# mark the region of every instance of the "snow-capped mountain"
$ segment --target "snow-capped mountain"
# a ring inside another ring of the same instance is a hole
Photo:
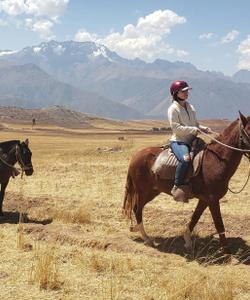
[[[250,113],[247,101],[250,89],[249,83],[239,83],[219,72],[202,71],[197,69],[193,64],[182,62],[171,62],[159,59],[151,63],[147,63],[139,59],[130,60],[121,57],[104,46],[91,42],[81,42],[67,41],[63,42],[52,41],[45,43],[46,42],[31,47],[27,47],[17,52],[10,52],[0,55],[0,66],[2,59],[19,65],[24,64],[31,63],[36,65],[47,73],[53,78],[57,80],[68,84],[78,89],[94,93],[118,103],[124,104],[124,107],[129,107],[149,117],[166,117],[166,111],[169,104],[169,93],[168,88],[171,82],[176,79],[183,79],[189,82],[193,86],[193,90],[190,96],[191,100],[197,108],[200,118],[235,118],[239,109],[246,113]]]

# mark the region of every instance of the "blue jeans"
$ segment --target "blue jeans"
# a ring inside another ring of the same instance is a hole
[[[184,157],[190,153],[190,150],[188,145],[182,142],[171,141],[170,146],[177,159],[179,162],[176,169],[175,180],[174,184],[177,186],[183,185],[185,184],[185,180],[191,161],[189,160],[185,160]]]

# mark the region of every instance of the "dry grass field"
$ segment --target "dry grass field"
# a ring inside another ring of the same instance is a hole
[[[250,299],[250,183],[240,195],[234,195],[228,192],[221,202],[221,207],[230,247],[233,253],[231,257],[223,257],[219,250],[218,239],[209,212],[205,212],[195,230],[193,251],[186,253],[181,235],[197,203],[195,199],[186,204],[176,203],[170,196],[162,194],[147,205],[144,212],[145,228],[158,244],[155,248],[145,247],[137,233],[129,233],[129,221],[122,216],[122,203],[127,170],[130,158],[137,150],[149,146],[162,145],[167,139],[166,133],[154,134],[127,133],[122,141],[118,139],[121,135],[111,123],[106,127],[99,122],[99,126],[106,130],[72,130],[49,126],[41,126],[32,130],[29,125],[7,124],[1,132],[1,141],[30,138],[30,147],[33,153],[34,174],[30,177],[12,179],[8,187],[4,203],[5,216],[0,219],[0,252],[1,256],[0,273],[0,299],[92,299],[140,299],[144,300],[177,299]],[[249,165],[245,158],[230,184],[232,189],[237,190],[242,187],[247,177]],[[137,124],[139,129],[152,127],[152,124]],[[132,123],[131,128],[137,123]]]

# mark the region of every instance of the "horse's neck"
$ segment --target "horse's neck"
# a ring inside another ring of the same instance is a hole
[[[17,162],[16,153],[16,145],[12,146],[14,147],[11,147],[9,151],[7,152],[7,156],[5,160],[8,164],[13,165]]]
[[[227,176],[231,177],[235,172],[240,163],[242,156],[242,152],[241,152],[234,150],[215,142],[212,142],[212,143],[208,145],[208,150],[216,155],[223,166],[223,170]],[[234,121],[228,128],[226,128],[223,132],[217,139],[224,144],[232,147],[239,148],[239,128],[238,121]]]

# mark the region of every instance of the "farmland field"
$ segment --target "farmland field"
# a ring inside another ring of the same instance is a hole
[[[30,177],[20,176],[10,181],[4,202],[5,216],[0,218],[0,251],[1,255],[0,274],[0,299],[143,299],[147,300],[172,299],[250,299],[250,182],[240,194],[235,195],[229,192],[221,201],[221,208],[230,248],[232,252],[232,257],[223,257],[219,250],[218,238],[209,211],[205,211],[195,230],[193,251],[186,253],[181,235],[197,203],[196,199],[191,200],[189,204],[176,203],[170,196],[162,194],[145,206],[144,215],[145,228],[149,235],[155,239],[157,246],[153,248],[144,245],[138,234],[129,232],[130,222],[122,216],[122,206],[126,175],[130,158],[138,150],[148,146],[158,146],[164,144],[168,138],[166,132],[138,131],[153,128],[151,123],[140,124],[132,123],[128,128],[136,126],[137,131],[118,131],[117,125],[94,124],[103,129],[68,129],[50,126],[40,126],[33,129],[24,124],[8,124],[1,131],[1,140],[24,139],[28,137],[33,155],[34,174]],[[244,157],[240,166],[230,183],[230,187],[237,191],[244,185],[249,171],[249,162]],[[118,129],[124,129],[124,124]]]

